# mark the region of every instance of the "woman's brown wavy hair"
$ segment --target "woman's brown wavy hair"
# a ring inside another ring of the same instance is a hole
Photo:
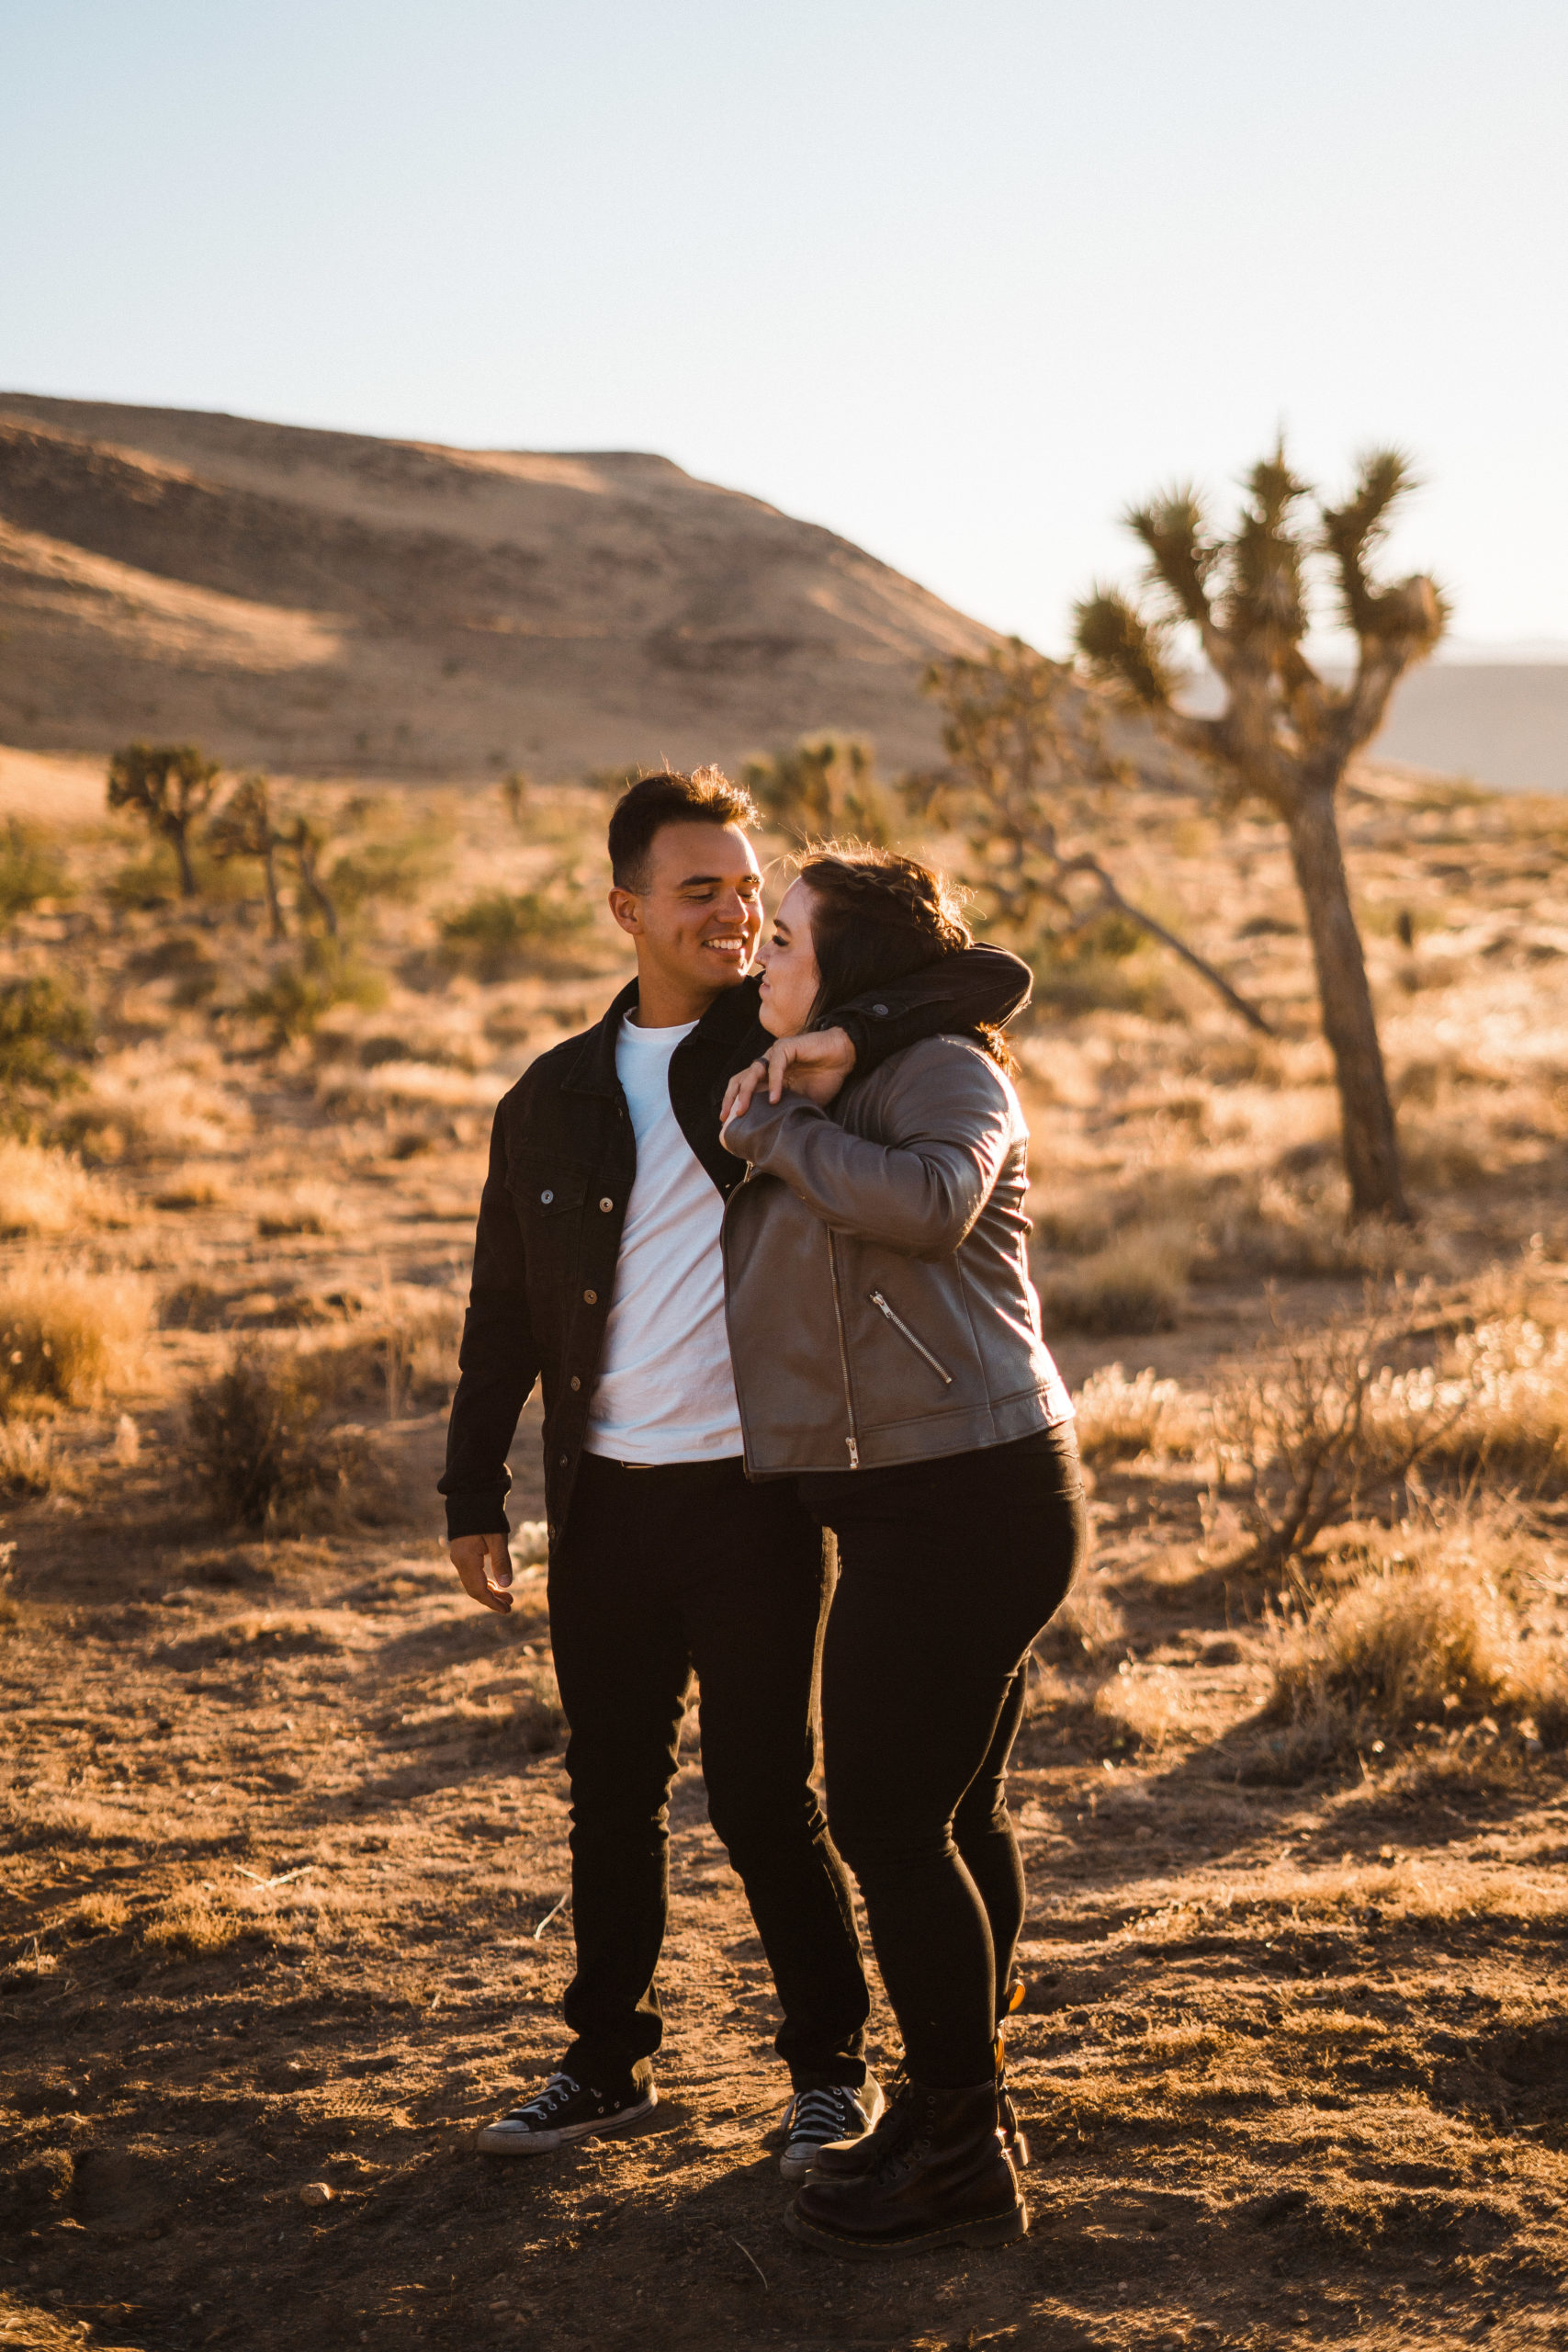
[[[796,874],[812,896],[811,933],[822,985],[811,1017],[815,1024],[831,1009],[906,977],[974,943],[951,885],[939,871],[895,851],[855,844],[827,843],[807,849],[796,861]],[[979,1027],[969,1034],[1006,1069],[1012,1060],[996,1030]]]

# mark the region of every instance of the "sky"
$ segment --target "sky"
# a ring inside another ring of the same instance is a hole
[[[1389,553],[1397,569],[1434,569],[1452,595],[1457,637],[1493,652],[1524,640],[1568,650],[1568,8],[1559,0],[0,0],[0,386],[492,447],[647,450],[836,529],[989,624],[1065,650],[1074,597],[1137,569],[1120,514],[1151,489],[1194,479],[1224,507],[1242,469],[1283,430],[1297,469],[1337,492],[1361,448],[1392,440],[1410,451],[1425,481]]]

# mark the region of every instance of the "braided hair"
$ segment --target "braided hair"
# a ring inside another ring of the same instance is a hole
[[[812,939],[821,983],[811,1023],[863,994],[902,978],[974,944],[952,887],[941,873],[912,858],[886,849],[833,842],[809,847],[797,861],[796,875],[810,894]],[[1011,1061],[995,1031],[976,1029],[975,1039],[1006,1068]]]

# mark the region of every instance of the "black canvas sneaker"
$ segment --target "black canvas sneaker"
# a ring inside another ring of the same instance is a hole
[[[847,2086],[818,2086],[794,2094],[785,2110],[783,2124],[784,2147],[780,2169],[784,2180],[797,2184],[805,2179],[824,2143],[858,2141],[870,2132],[880,2119],[886,2103],[878,2080],[870,2073],[859,2089]]]
[[[650,2080],[645,2090],[632,2084],[616,2092],[582,2086],[567,2074],[556,2073],[536,2098],[512,2109],[479,2132],[477,2143],[483,2152],[502,2155],[546,2154],[591,2136],[622,2132],[657,2105],[657,2091]]]

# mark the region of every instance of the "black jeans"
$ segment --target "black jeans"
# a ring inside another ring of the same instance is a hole
[[[822,1712],[829,1825],[837,1846],[859,1880],[874,1948],[914,2078],[935,2088],[975,2085],[990,2075],[999,1997],[1008,1982],[1024,1913],[1023,1874],[1006,1801],[1006,1766],[1025,1707],[1029,1647],[1068,1589],[1084,1544],[1085,1510],[1077,1442],[1070,1424],[1009,1444],[900,1468],[823,1475],[798,1481],[803,1501],[838,1537],[840,1571],[823,1652]]]
[[[787,1483],[749,1484],[739,1459],[633,1469],[585,1453],[548,1584],[555,1667],[570,1733],[572,1901],[578,1967],[563,2005],[574,2039],[562,2067],[598,2088],[646,2078],[663,2030],[655,1974],[668,1914],[668,1803],[683,1708],[694,1668],[701,1688],[702,1760],[712,1823],[743,1883],[784,2013],[775,2045],[797,2088],[822,2082],[861,2084],[869,2000],[848,1883],[809,1782],[816,1758],[813,1717],[821,1628],[829,1589],[820,1533]]]

